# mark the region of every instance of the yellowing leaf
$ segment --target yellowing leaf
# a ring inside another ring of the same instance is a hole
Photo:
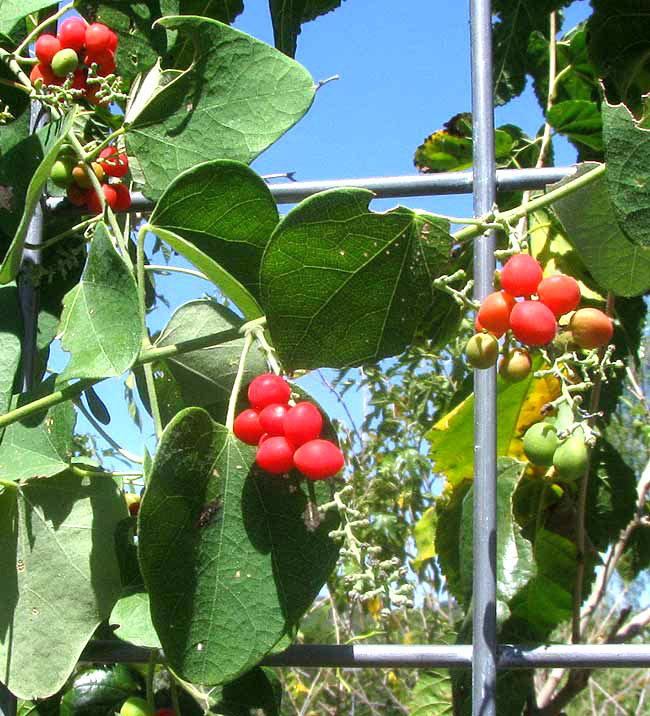
[[[434,507],[429,507],[422,516],[414,525],[414,535],[416,546],[418,551],[417,556],[413,563],[415,570],[419,570],[426,561],[435,557],[435,542],[436,512]]]

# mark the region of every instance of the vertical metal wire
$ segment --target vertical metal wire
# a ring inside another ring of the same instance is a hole
[[[472,716],[495,716],[496,712],[496,370],[475,370],[474,458],[473,551],[473,611]],[[496,183],[494,145],[493,85],[491,27],[491,0],[470,0],[473,143],[474,212],[477,217],[491,211],[496,195]],[[493,285],[495,236],[493,232],[476,239],[474,246],[474,265],[475,297],[480,300],[491,291]]]
[[[39,293],[37,285],[34,279],[34,272],[41,262],[41,249],[23,249],[21,270],[18,281],[19,297],[23,322],[22,363],[23,381],[23,391],[31,390],[34,379],[34,367],[36,351],[39,305]],[[26,239],[29,244],[38,246],[42,243],[44,216],[40,201],[36,207],[28,228]],[[40,104],[35,102],[31,104],[30,132],[34,132],[47,121],[47,116]]]

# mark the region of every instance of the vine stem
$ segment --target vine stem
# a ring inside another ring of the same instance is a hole
[[[102,142],[86,153],[87,159],[93,159],[116,138],[126,133],[126,129],[122,126],[115,130],[105,139]]]
[[[200,272],[190,269],[180,267],[159,265],[146,264],[143,270],[148,271],[164,273],[170,272],[171,273],[180,273],[190,275],[205,280],[210,280],[206,275]]]
[[[27,242],[23,243],[26,248],[37,248],[41,250],[48,248],[65,238],[87,228],[101,219],[98,215],[82,222],[67,230],[38,245]]]
[[[508,223],[518,220],[536,210],[548,206],[597,180],[606,172],[606,164],[600,165],[586,173],[547,193],[515,208],[498,214],[498,220]],[[483,234],[485,225],[490,224],[495,218],[493,214],[484,217],[482,225],[468,227],[453,234],[453,238],[458,242],[470,240]]]
[[[244,342],[236,376],[234,382],[229,401],[226,420],[226,427],[231,433],[233,429],[237,400],[241,387],[244,371],[246,359],[254,339],[252,331],[246,330]]]
[[[578,499],[576,536],[578,557],[573,598],[572,631],[572,643],[578,643],[582,640],[581,625],[581,610],[583,594],[585,567],[586,525],[587,493],[591,461],[589,458],[587,467],[580,483]],[[594,380],[591,396],[589,413],[593,414],[597,411],[602,387],[602,376],[598,373]],[[611,291],[607,295],[606,314],[612,317],[614,305],[614,297]],[[598,352],[602,358],[605,349],[601,348]],[[591,417],[588,424],[590,428],[595,419]]]
[[[73,399],[88,388],[108,378],[83,379],[8,412],[0,416],[0,428],[5,427],[30,415],[50,408],[67,400]],[[145,365],[159,359],[182,354],[192,351],[224,344],[236,339],[240,336],[240,330],[235,328],[182,342],[174,345],[143,350],[135,362],[136,365]]]
[[[146,292],[144,258],[144,242],[148,229],[148,224],[144,223],[140,228],[137,237],[136,271],[140,314],[142,331],[142,349],[146,350],[150,348],[151,344],[146,323]],[[149,362],[144,367],[145,382],[157,438],[160,439],[163,431],[163,427],[152,368]]]
[[[53,22],[57,20],[68,11],[74,8],[75,4],[75,0],[74,0],[64,5],[55,13],[49,17],[32,30],[14,51],[14,55],[19,56],[37,36]]]
[[[154,680],[156,666],[159,656],[158,649],[152,649],[147,666],[146,677],[146,700],[152,714],[155,710],[155,697],[153,684]]]
[[[2,479],[0,479],[0,488],[19,490],[19,485],[15,482]]]

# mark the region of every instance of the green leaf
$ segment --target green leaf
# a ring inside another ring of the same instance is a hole
[[[6,35],[10,34],[17,23],[25,17],[30,14],[38,13],[39,11],[56,5],[57,3],[50,0],[3,0],[0,4],[0,32]]]
[[[587,39],[587,31],[583,23],[571,30],[556,43],[556,81],[554,85],[554,101],[559,103],[568,100],[579,100],[598,101],[600,97],[598,79],[588,54]],[[535,93],[541,108],[545,110],[548,102],[549,78],[549,39],[540,32],[533,32],[529,38],[528,47],[529,69],[533,77]]]
[[[188,244],[197,252],[227,271],[255,297],[259,299],[259,270],[263,252],[279,218],[276,205],[266,183],[253,171],[242,163],[225,160],[216,160],[198,165],[177,177],[160,198],[150,219],[153,232],[162,229],[182,238],[185,243],[179,245],[179,250]],[[240,297],[236,294],[228,297],[236,303]]]
[[[75,410],[69,401],[53,407],[48,412],[29,416],[8,426],[5,430],[0,449],[0,472],[3,478],[18,481],[35,477],[49,477],[62,472],[68,467],[73,454],[74,445],[73,438],[73,430],[75,422]],[[22,395],[18,397],[17,403],[13,407],[17,407],[33,400],[35,396]]]
[[[91,385],[83,393],[91,413],[102,425],[106,425],[110,423],[110,414],[105,404]]]
[[[605,156],[607,163],[607,187],[615,215],[623,232],[634,243],[647,249],[650,245],[650,237],[648,233],[648,222],[650,218],[650,173],[648,166],[650,159],[650,150],[648,146],[650,138],[650,127],[646,118],[641,122],[637,122],[624,104],[614,106],[604,102],[602,109],[605,146]],[[650,97],[647,98],[650,107]]]
[[[104,476],[82,478],[67,473],[43,480],[31,480],[15,490],[5,489],[0,495],[0,581],[3,593],[0,603],[0,671],[7,686],[18,697],[26,699],[40,698],[51,695],[61,688],[76,665],[82,650],[102,620],[106,619],[119,592],[120,580],[115,548],[115,527],[124,515],[124,501],[114,482]]]
[[[526,82],[526,76],[529,71],[527,51],[530,34],[536,31],[548,37],[549,27],[549,13],[570,4],[571,0],[539,0],[533,3],[522,0],[495,0],[491,11],[497,16],[493,24],[493,52],[495,104],[501,105],[506,103],[523,92]]]
[[[526,587],[516,596],[511,605],[513,617],[520,621],[519,630],[525,629],[525,638],[532,640],[545,640],[555,627],[571,618],[573,602],[572,598],[577,567],[577,549],[575,544],[567,538],[543,528],[536,531],[534,553],[538,573]]]
[[[243,336],[228,343],[167,358],[167,362],[188,405],[205,406],[217,403],[226,403],[230,397],[244,341]],[[168,346],[242,325],[241,319],[229,309],[210,299],[199,299],[184,304],[173,313],[167,325],[156,340],[156,347]],[[256,343],[248,354],[243,380],[244,385],[267,370],[265,356]]]
[[[260,709],[265,716],[279,716],[282,697],[282,686],[278,677],[272,669],[261,667],[256,667],[233,681],[211,692],[210,697],[211,704],[210,713],[223,714],[227,716],[251,716],[251,714],[259,714]]]
[[[126,664],[116,664],[111,666],[95,666],[87,667],[77,674],[61,699],[60,716],[110,716],[119,710],[122,704],[129,696],[142,695],[140,681]]]
[[[136,284],[132,272],[113,245],[106,225],[102,221],[97,225],[80,282],[64,297],[64,308],[61,318],[62,348],[71,354],[70,361],[59,377],[59,382],[76,378],[99,378],[120,375],[131,367],[138,355],[142,345],[142,325]]]
[[[634,517],[637,501],[636,478],[635,472],[629,467],[620,454],[607,440],[599,439],[591,454],[591,471],[588,483],[586,519],[586,527],[589,538],[596,549],[605,552],[609,546]]]
[[[339,522],[331,512],[316,530],[308,531],[303,516],[308,500],[302,489],[283,477],[273,477],[252,469],[256,448],[242,444],[200,408],[189,408],[175,416],[163,433],[138,517],[139,555],[143,577],[151,599],[152,620],[173,670],[194,683],[209,686],[232,680],[259,662],[289,628],[293,628],[317,595],[336,562],[338,548],[327,535]],[[316,485],[318,501],[331,499],[330,485]]]
[[[417,683],[405,705],[408,710],[409,716],[451,716],[453,711],[451,679],[446,671],[420,671]]]
[[[206,18],[177,16],[161,18],[158,25],[191,37],[195,47],[194,63],[156,94],[134,121],[127,135],[128,148],[137,158],[146,181],[145,194],[157,198],[180,172],[211,159],[229,159],[249,163],[297,122],[311,106],[315,91],[313,81],[304,68],[273,48],[224,24]]]
[[[431,134],[417,149],[414,156],[414,164],[417,170],[423,172],[436,172],[457,171],[471,167],[473,162],[472,137],[472,119],[470,113],[462,113],[454,116],[439,130]],[[513,146],[513,139],[507,131],[496,129],[495,134],[495,154],[497,161],[509,156]]]
[[[515,595],[521,589],[534,577],[536,572],[532,547],[529,541],[522,536],[520,527],[515,521],[513,513],[513,495],[525,470],[525,464],[510,458],[500,458],[497,467],[497,506],[496,565],[497,619],[500,624],[510,615],[509,603]],[[471,602],[473,581],[473,485],[464,498],[460,525],[459,542],[460,586],[467,605]]]
[[[0,84],[0,106],[10,112],[14,119],[3,125],[2,130],[3,133],[23,115],[27,121],[30,113],[26,111],[29,106],[29,93],[15,87],[10,84]],[[0,79],[10,82],[16,82],[16,77],[12,71],[2,58],[0,58]],[[5,44],[0,41],[0,45]]]
[[[650,9],[645,2],[638,0],[591,0],[593,12],[589,18],[587,25],[589,36],[589,53],[597,74],[604,82],[609,100],[616,102],[623,101],[634,109],[640,108],[640,95],[650,90],[650,63],[649,59],[650,45]]]
[[[17,288],[14,284],[0,287],[0,303],[2,310],[0,317],[0,415],[8,411],[16,379],[16,372],[20,364],[23,329],[20,306]]]
[[[561,102],[555,103],[547,113],[547,121],[559,133],[564,134],[574,143],[580,143],[599,153],[603,151],[602,124],[601,113],[596,102],[585,100],[568,100]]]
[[[437,523],[437,517],[435,507],[430,507],[425,511],[420,519],[415,524],[413,528],[414,537],[417,550],[417,556],[413,563],[414,569],[419,572],[424,563],[432,559],[436,556],[435,545],[435,535]]]
[[[302,24],[335,9],[341,5],[341,0],[269,0],[269,4],[274,32],[274,40],[276,48],[291,57],[295,57],[297,37],[300,33]]]
[[[587,268],[601,288],[626,297],[640,295],[650,289],[650,248],[633,243],[622,231],[614,216],[614,212],[604,179],[601,178],[553,203],[553,209],[565,228],[566,237],[576,250]],[[579,167],[577,175],[594,168],[593,164],[586,163]],[[568,181],[564,180],[548,189],[557,188]]]
[[[69,113],[63,120],[48,124],[35,135],[16,145],[13,150],[3,155],[0,161],[0,183],[9,182],[9,186],[0,186],[5,191],[0,193],[4,199],[0,203],[0,219],[7,211],[10,228],[16,227],[12,240],[0,268],[0,284],[6,284],[14,280],[18,272],[24,243],[29,223],[49,176],[51,168],[55,161],[68,131],[72,127],[73,113]]]
[[[308,198],[291,211],[280,223],[272,236],[263,258],[261,272],[262,299],[274,345],[287,370],[357,365],[401,353],[412,341],[423,318],[428,315],[438,294],[431,283],[436,277],[451,270],[451,239],[446,221],[400,207],[379,215],[368,210],[371,192],[361,189],[333,189]]]

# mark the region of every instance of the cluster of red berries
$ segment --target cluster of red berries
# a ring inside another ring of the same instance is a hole
[[[119,211],[127,210],[131,204],[131,197],[128,187],[122,182],[108,183],[107,178],[123,178],[128,171],[129,167],[128,156],[124,153],[120,153],[116,147],[110,145],[100,152],[97,160],[87,165],[82,162],[76,162],[73,154],[67,147],[62,153],[52,167],[50,177],[57,186],[65,188],[68,200],[75,206],[86,206],[91,214],[97,214],[101,213],[101,202],[92,184],[89,172],[92,171],[100,182],[106,203],[113,209]]]
[[[68,75],[73,74],[72,88],[84,91],[84,95],[89,102],[97,104],[96,95],[98,85],[87,85],[88,70],[92,64],[96,64],[98,76],[107,76],[115,71],[115,54],[119,38],[112,30],[102,23],[88,24],[83,18],[75,16],[62,21],[56,36],[47,33],[39,36],[35,44],[35,51],[39,64],[35,65],[30,74],[31,83],[35,85],[40,80],[46,85],[62,85]]]
[[[573,277],[561,273],[544,278],[541,265],[529,254],[517,254],[508,259],[500,273],[501,290],[490,293],[482,302],[476,318],[475,327],[480,333],[473,337],[467,351],[468,358],[474,367],[488,367],[494,364],[498,351],[496,340],[510,330],[516,339],[527,346],[543,346],[554,340],[558,329],[558,319],[574,310],[568,325],[571,340],[581,348],[588,349],[604,346],[611,340],[613,333],[613,323],[606,314],[596,308],[583,308],[576,310],[581,299],[580,286]]]
[[[244,410],[235,418],[233,428],[235,436],[247,444],[258,446],[256,461],[259,467],[272,474],[284,474],[295,468],[311,480],[327,479],[340,471],[344,463],[344,458],[340,449],[331,441],[320,438],[323,425],[323,418],[318,408],[308,401],[301,401],[289,406],[291,386],[281,377],[270,372],[256,377],[249,385],[248,398],[252,407]]]

